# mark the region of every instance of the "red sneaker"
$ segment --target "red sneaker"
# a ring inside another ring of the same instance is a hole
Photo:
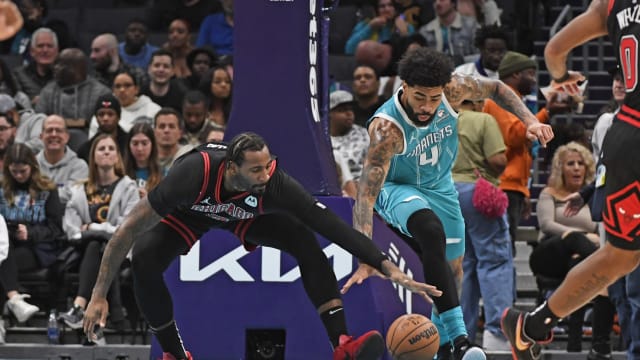
[[[190,353],[187,350],[186,352],[187,358],[185,359],[177,359],[170,353],[164,352],[163,355],[162,360],[194,360]]]
[[[341,335],[339,341],[339,346],[335,348],[333,360],[378,360],[383,356],[385,348],[383,337],[378,331],[372,330],[355,339],[351,336]]]

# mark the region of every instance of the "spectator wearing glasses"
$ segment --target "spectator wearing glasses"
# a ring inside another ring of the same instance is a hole
[[[137,122],[145,122],[152,123],[148,119],[153,119],[155,115],[161,108],[158,104],[154,102],[146,95],[140,93],[140,85],[137,78],[134,73],[125,70],[120,72],[115,76],[112,88],[113,93],[120,103],[121,107],[120,119],[118,124],[127,134]],[[89,131],[89,138],[95,136],[99,129],[99,125],[97,119],[94,114],[91,120]]]
[[[40,137],[45,148],[37,154],[36,158],[42,173],[50,178],[57,186],[61,202],[65,204],[70,197],[69,188],[71,184],[84,179],[88,178],[88,167],[86,162],[78,157],[76,153],[68,146],[69,136],[64,119],[58,115],[51,115],[46,118],[42,124],[42,130]]]

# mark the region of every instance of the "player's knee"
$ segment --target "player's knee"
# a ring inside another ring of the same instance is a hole
[[[627,274],[636,269],[640,264],[640,250],[635,250],[633,251],[628,251],[628,252],[632,253],[628,255],[628,260],[626,264],[625,274]]]
[[[423,209],[416,212],[410,216],[407,222],[407,228],[414,239],[420,243],[423,248],[432,248],[435,246],[444,249],[446,242],[445,232],[442,223],[436,214],[431,209]]]
[[[143,273],[156,270],[157,262],[153,261],[149,259],[150,257],[146,255],[145,246],[134,246],[132,250],[131,262],[131,266],[133,274],[138,277]]]
[[[616,270],[619,275],[618,277],[628,274],[640,265],[640,250],[629,250],[616,247],[607,242],[602,250],[607,257],[607,262],[610,266],[610,270]]]

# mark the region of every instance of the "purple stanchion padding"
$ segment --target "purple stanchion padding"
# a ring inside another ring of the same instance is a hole
[[[328,84],[327,55],[320,55],[327,51],[326,21],[321,14],[322,0],[299,1],[264,0],[260,1],[236,1],[234,7],[234,82],[232,111],[225,136],[226,141],[241,132],[252,131],[264,137],[270,145],[271,151],[281,159],[282,166],[313,194],[324,195],[339,195],[340,193],[328,132],[327,112]]]
[[[295,260],[287,255],[270,248],[262,248],[247,254],[232,233],[214,231],[206,234],[187,255],[174,262],[164,275],[173,298],[175,318],[186,348],[199,360],[230,359],[247,359],[245,329],[284,329],[286,333],[284,359],[326,360],[331,358],[332,352],[327,335],[316,310],[306,296]],[[356,336],[374,328],[384,334],[393,320],[405,313],[430,314],[430,307],[424,299],[393,287],[390,282],[376,277],[368,280],[362,285],[354,287],[343,297],[349,330]],[[416,280],[424,281],[419,260],[413,251],[377,218],[374,225],[374,243],[406,272],[411,272]],[[350,254],[323,238],[318,238],[329,258],[341,287],[357,267],[357,261]],[[351,222],[352,201],[341,197],[322,197],[318,198],[347,222]],[[154,359],[162,354],[154,338],[151,352]]]

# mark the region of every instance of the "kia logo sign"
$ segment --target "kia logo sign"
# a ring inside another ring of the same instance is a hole
[[[208,264],[201,264],[200,253],[200,242],[196,242],[188,254],[180,257],[179,277],[181,281],[190,281],[201,282],[222,272],[226,273],[234,282],[273,282],[288,283],[293,282],[300,278],[300,271],[298,266],[283,274],[281,267],[281,251],[273,248],[261,247],[260,273],[254,273],[239,263],[240,259],[250,253],[241,246],[237,247]],[[350,275],[353,270],[353,259],[352,255],[335,244],[330,244],[323,249],[324,253],[329,259],[333,259],[333,270],[338,281]]]

